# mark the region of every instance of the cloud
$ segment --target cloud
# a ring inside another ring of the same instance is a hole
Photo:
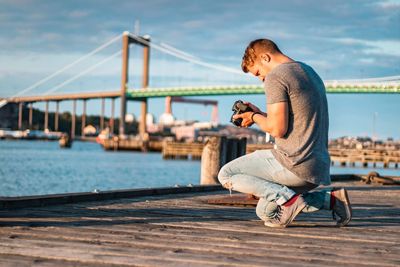
[[[377,7],[378,6],[385,10],[391,10],[389,11],[398,10],[399,12],[400,8],[400,1],[385,1],[377,3]]]
[[[71,12],[68,15],[70,18],[77,19],[83,18],[88,16],[90,12],[83,10],[75,10]]]
[[[206,23],[204,20],[190,20],[185,22],[184,21],[183,26],[184,28],[193,29],[198,29],[204,27]]]
[[[23,71],[24,60],[17,58],[31,52],[36,56],[26,58],[30,61],[28,70],[40,75],[67,62],[76,56],[84,54],[125,30],[133,30],[134,21],[139,19],[141,24],[140,33],[151,35],[154,42],[165,42],[208,61],[227,65],[239,69],[241,57],[248,42],[256,38],[268,37],[276,41],[285,52],[297,59],[313,65],[328,79],[337,79],[368,75],[378,76],[382,73],[393,76],[398,69],[397,64],[400,33],[398,28],[399,14],[398,9],[399,1],[352,1],[338,0],[326,2],[320,2],[308,0],[279,2],[250,0],[246,2],[236,1],[183,1],[179,0],[169,1],[121,1],[116,5],[104,0],[94,2],[86,1],[35,1],[5,1],[0,12],[0,42],[1,60],[7,54],[8,70]],[[188,75],[194,79],[200,79],[194,70],[187,74],[184,69],[170,58],[170,69],[175,68],[183,76]],[[152,51],[152,64],[164,56]],[[105,75],[112,74],[112,70],[101,69]],[[121,44],[117,43],[112,49],[120,49]],[[223,75],[214,75],[222,80]],[[208,75],[212,76],[214,72],[210,71]],[[13,61],[21,65],[16,66]],[[0,66],[5,71],[5,67]]]
[[[368,54],[396,56],[400,56],[400,40],[373,40],[375,41],[352,38],[333,38],[332,41],[348,46],[356,46],[360,45],[364,54]]]

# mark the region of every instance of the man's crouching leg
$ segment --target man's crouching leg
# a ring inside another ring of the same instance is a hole
[[[273,227],[285,227],[292,222],[297,215],[306,205],[303,197],[287,187],[258,177],[247,174],[241,171],[236,173],[232,162],[230,162],[221,168],[218,177],[218,179],[223,186],[231,191],[233,190],[248,194],[252,194],[260,198],[256,211],[257,216],[264,221],[266,226]]]
[[[265,221],[269,221],[275,214],[278,208],[278,204],[276,202],[272,201],[268,201],[264,198],[260,198],[257,204],[256,209],[256,214],[261,220]]]
[[[231,178],[233,175],[233,174],[229,169],[228,164],[225,164],[220,170],[218,174],[218,179],[222,186],[230,191],[230,194],[232,191],[232,183]]]

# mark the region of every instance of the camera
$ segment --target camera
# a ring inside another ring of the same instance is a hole
[[[253,111],[249,106],[243,103],[244,102],[240,100],[236,100],[232,107],[232,111],[234,112],[231,117],[231,122],[236,126],[240,127],[243,119],[242,118],[234,119],[233,120],[233,116],[237,114],[241,114],[246,112],[250,112]]]

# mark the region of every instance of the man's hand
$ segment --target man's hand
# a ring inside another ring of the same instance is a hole
[[[257,113],[257,112],[259,113],[263,113],[258,107],[249,102],[244,102],[242,103],[250,107],[253,111]]]
[[[241,128],[242,127],[249,127],[255,123],[251,120],[251,116],[252,116],[254,112],[244,112],[246,113],[237,114],[233,116],[233,119],[237,119],[242,118]]]

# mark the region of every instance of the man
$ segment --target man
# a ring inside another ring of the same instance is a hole
[[[259,150],[234,160],[223,166],[218,175],[218,179],[225,188],[253,195],[259,198],[256,210],[258,217],[263,220],[265,225],[271,227],[287,227],[300,212],[311,212],[323,209],[331,209],[338,226],[346,226],[351,219],[352,213],[346,190],[342,188],[337,189],[308,192],[320,185],[330,185],[330,158],[328,152],[328,108],[324,84],[316,72],[309,66],[303,63],[295,61],[282,53],[273,41],[266,39],[259,39],[251,42],[246,49],[243,57],[242,68],[245,73],[249,72],[264,82],[265,91],[267,99],[268,113],[263,112],[257,107],[249,102],[245,102],[253,111],[235,115],[235,119],[242,118],[242,127],[248,127],[255,123],[263,130],[275,138],[275,149],[269,150]]]

